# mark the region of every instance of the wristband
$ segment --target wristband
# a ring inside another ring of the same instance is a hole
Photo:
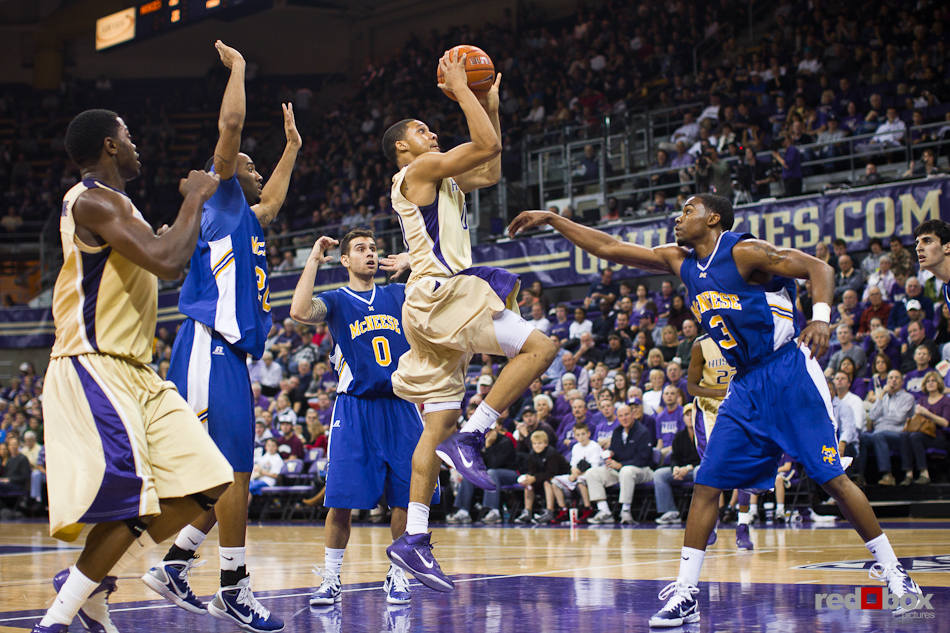
[[[821,321],[826,323],[830,323],[831,307],[826,303],[814,303],[812,310],[813,312],[812,321]]]

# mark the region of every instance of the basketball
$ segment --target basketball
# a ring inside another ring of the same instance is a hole
[[[470,45],[458,45],[449,50],[458,51],[458,55],[467,54],[465,65],[469,88],[478,95],[485,93],[491,88],[495,78],[494,66],[490,57],[480,48]],[[440,85],[444,82],[444,77],[440,68],[437,72],[437,80]],[[457,101],[455,95],[449,90],[443,89],[444,93],[451,99]]]

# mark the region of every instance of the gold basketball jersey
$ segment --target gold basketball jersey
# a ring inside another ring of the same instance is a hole
[[[98,353],[130,359],[144,364],[151,361],[157,309],[157,277],[114,251],[109,244],[93,246],[83,243],[76,234],[73,206],[81,194],[92,188],[112,188],[88,178],[75,185],[64,196],[60,225],[64,262],[54,286],[53,309],[55,340],[51,354],[52,358]],[[130,215],[144,223],[144,218],[127,197]]]
[[[710,388],[720,388],[724,389],[728,387],[736,371],[724,358],[718,345],[706,334],[697,339],[695,344],[700,344],[704,360],[703,373],[700,382],[700,386]],[[706,411],[712,413],[717,412],[721,400],[716,398],[702,397],[696,397],[697,404]]]
[[[408,165],[394,176],[391,194],[392,205],[399,218],[403,236],[409,250],[411,274],[408,284],[422,277],[449,277],[472,266],[471,245],[466,213],[464,194],[452,178],[445,178],[440,183],[435,200],[431,204],[421,207],[407,200],[401,190]]]

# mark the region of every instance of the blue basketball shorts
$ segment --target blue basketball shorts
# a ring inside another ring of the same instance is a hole
[[[251,472],[253,468],[254,420],[250,379],[246,363],[246,352],[233,347],[219,334],[207,326],[188,318],[182,323],[173,346],[168,377],[196,413],[215,443],[236,472]]]
[[[413,453],[423,430],[423,421],[415,404],[396,398],[364,398],[340,393],[334,402],[328,448],[325,503],[327,507],[351,509],[369,509],[375,507],[384,493],[388,506],[404,508],[408,506]]]
[[[830,393],[825,378],[817,361],[808,357],[809,350],[798,348],[794,341],[785,345],[759,364],[747,369],[732,380],[726,397],[721,405],[700,466],[695,476],[695,483],[722,489],[742,488],[767,490],[773,488],[778,465],[783,453],[787,453],[802,465],[809,476],[821,485],[844,473],[838,456]]]

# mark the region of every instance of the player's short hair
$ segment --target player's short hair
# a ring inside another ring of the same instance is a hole
[[[64,141],[65,148],[70,158],[80,167],[96,162],[100,157],[104,140],[108,137],[113,137],[117,135],[119,130],[119,115],[114,111],[103,109],[90,109],[82,112],[72,119],[67,128]]]
[[[395,142],[403,140],[407,126],[415,119],[404,119],[388,127],[382,138],[382,150],[386,158],[393,163],[397,162]]]
[[[345,234],[340,243],[340,255],[348,255],[350,243],[357,238],[370,238],[376,241],[374,230],[362,228],[358,228],[352,230]]]
[[[926,234],[934,234],[940,241],[941,245],[950,242],[950,223],[937,219],[930,219],[920,224],[915,230],[914,235],[915,239]]]
[[[720,225],[723,230],[731,230],[734,224],[734,212],[732,204],[727,198],[715,194],[707,193],[702,193],[695,196],[702,201],[704,207],[709,211],[720,215]]]

